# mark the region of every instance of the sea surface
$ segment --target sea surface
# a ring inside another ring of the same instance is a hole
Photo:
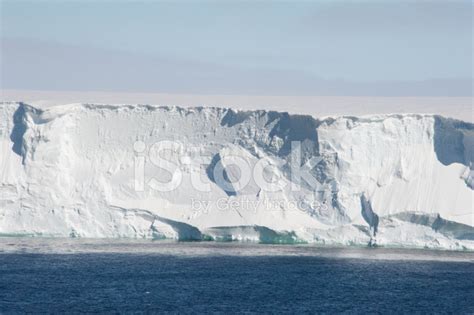
[[[270,313],[333,312],[364,313],[370,312],[425,313],[474,313],[474,253],[421,250],[370,248],[330,248],[305,245],[291,246],[207,242],[185,243],[154,241],[48,239],[24,238],[0,238],[0,313],[77,313],[81,312],[124,313],[136,312],[207,313]]]

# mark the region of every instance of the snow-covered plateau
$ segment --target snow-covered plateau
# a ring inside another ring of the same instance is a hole
[[[323,118],[272,111],[245,111],[213,107],[182,108],[173,106],[72,104],[42,108],[21,103],[5,102],[0,104],[0,236],[84,237],[89,238],[167,238],[183,240],[251,241],[267,243],[310,243],[340,245],[359,245],[376,244],[386,246],[420,247],[474,250],[474,214],[473,199],[474,177],[474,123],[426,114],[394,114],[353,117],[329,117]]]

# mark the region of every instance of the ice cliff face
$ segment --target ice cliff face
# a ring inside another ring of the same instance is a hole
[[[44,110],[21,103],[2,103],[0,107],[0,235],[68,236],[77,237],[114,237],[235,240],[288,243],[365,244],[376,242],[381,245],[434,247],[456,249],[474,249],[473,169],[474,151],[474,124],[430,115],[394,115],[316,119],[312,117],[265,111],[240,111],[218,108],[197,108],[159,107],[143,105],[117,106],[82,104],[52,107]],[[253,170],[243,186],[239,181],[246,175],[238,165]]]

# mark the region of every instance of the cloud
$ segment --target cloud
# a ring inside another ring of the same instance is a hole
[[[14,38],[3,38],[1,44],[1,89],[14,89],[98,91],[147,92],[201,94],[289,95],[373,96],[472,96],[473,86],[472,78],[438,78],[422,81],[394,81],[354,82],[342,80],[326,80],[301,71],[291,71],[268,68],[236,67],[182,59],[171,56],[149,55],[81,46],[68,45],[46,41]]]

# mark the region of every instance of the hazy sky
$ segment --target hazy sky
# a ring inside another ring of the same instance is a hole
[[[186,1],[171,2],[153,1],[17,1],[1,0],[2,88],[66,90],[115,90],[184,93],[212,93],[294,95],[472,95],[472,44],[473,40],[472,23],[473,8],[471,1]]]

